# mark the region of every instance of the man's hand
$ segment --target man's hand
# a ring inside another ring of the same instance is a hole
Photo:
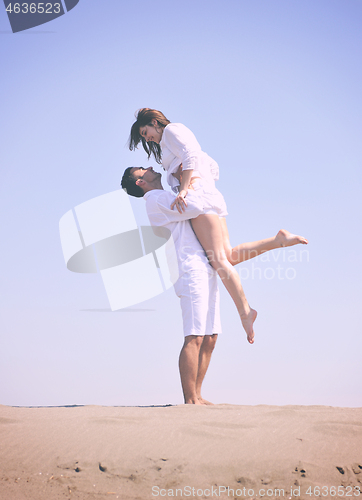
[[[183,213],[185,210],[187,206],[187,202],[186,202],[185,198],[187,194],[187,190],[181,190],[178,194],[176,198],[171,205],[171,207],[169,208],[173,209],[176,205],[176,207],[179,212],[179,213]]]

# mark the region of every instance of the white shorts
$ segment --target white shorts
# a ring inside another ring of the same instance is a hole
[[[207,182],[200,178],[196,178],[192,185],[192,186],[196,194],[201,197],[204,207],[204,214],[215,214],[221,217],[225,217],[228,215],[227,208],[223,195],[216,188],[213,184]]]
[[[219,293],[217,281],[217,274],[214,272],[209,272],[201,270],[194,270],[196,271],[186,272],[178,279],[174,286],[176,294],[180,298],[183,321],[184,336],[195,335],[200,336],[217,334],[221,333],[220,309],[219,304]]]

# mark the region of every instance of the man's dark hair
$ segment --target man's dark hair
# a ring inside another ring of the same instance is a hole
[[[122,178],[121,183],[121,187],[126,190],[127,194],[132,196],[139,197],[143,197],[144,193],[142,188],[136,184],[136,180],[132,174],[130,170],[134,167],[128,167],[125,171]]]

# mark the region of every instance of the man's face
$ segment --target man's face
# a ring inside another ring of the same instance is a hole
[[[132,175],[136,180],[141,179],[147,183],[151,183],[158,178],[160,178],[162,174],[154,171],[153,167],[149,167],[146,169],[142,167],[134,167],[130,170]]]
[[[141,136],[147,141],[145,142],[154,142],[158,144],[160,143],[162,136],[162,131],[163,133],[162,127],[158,127],[157,125],[157,121],[156,120],[152,120],[151,124],[144,126],[140,127],[139,131]]]

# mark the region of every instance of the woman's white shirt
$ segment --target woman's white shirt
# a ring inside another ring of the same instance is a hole
[[[218,165],[210,156],[203,152],[194,134],[185,125],[178,123],[170,123],[164,128],[160,144],[162,151],[162,166],[167,173],[167,182],[176,194],[179,182],[173,175],[177,170],[181,162],[183,170],[194,170],[193,177],[199,177],[214,185],[214,181],[219,178],[219,170]]]

